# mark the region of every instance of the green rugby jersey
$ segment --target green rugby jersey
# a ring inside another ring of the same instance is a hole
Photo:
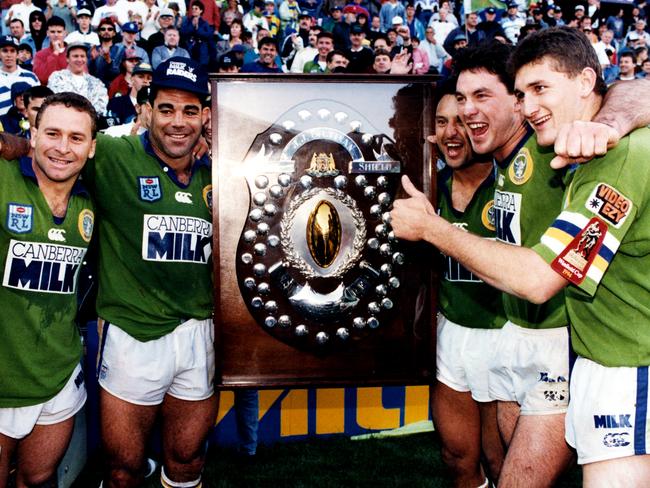
[[[449,320],[465,327],[487,329],[497,329],[502,327],[506,321],[503,309],[500,291],[488,285],[451,257],[442,255],[442,278],[439,288],[439,310]],[[452,190],[453,171],[447,167],[438,173],[438,214],[455,226],[472,233],[487,238],[494,238],[495,233],[494,218],[494,172],[490,174],[476,190],[464,213],[453,209],[451,194]]]
[[[139,136],[115,138],[98,135],[96,156],[86,167],[83,178],[96,200],[98,218],[99,260],[98,272],[99,280],[97,310],[100,317],[117,325],[134,338],[145,341],[162,337],[190,318],[201,319],[209,318],[212,313],[212,200],[211,169],[207,158],[194,162],[190,184],[184,185],[177,180],[173,171],[153,153],[147,132]]]
[[[75,322],[77,307],[76,284],[79,271],[93,232],[94,214],[92,202],[78,181],[73,188],[65,218],[55,219],[39,187],[31,165],[31,158],[24,158],[19,162],[0,161],[1,210],[0,247],[4,260],[0,301],[3,306],[0,321],[2,336],[0,343],[0,408],[21,407],[44,403],[56,395],[65,385],[81,357],[81,341]]]
[[[534,132],[530,129],[517,148],[503,161],[497,163],[498,169],[494,200],[496,232],[497,240],[516,246],[533,247],[561,209],[565,185],[566,172],[553,170],[549,164],[554,155],[552,148],[539,147]],[[503,294],[504,309],[508,319],[519,326],[535,329],[553,328],[568,325],[562,293],[557,295],[543,305],[536,305],[508,294]],[[521,274],[529,272],[522,268]]]
[[[644,128],[635,131],[604,156],[579,167],[567,192],[564,208],[534,248],[559,273],[576,286],[566,287],[566,301],[572,333],[572,344],[576,353],[603,365],[613,367],[634,367],[650,365],[650,172],[650,129]]]

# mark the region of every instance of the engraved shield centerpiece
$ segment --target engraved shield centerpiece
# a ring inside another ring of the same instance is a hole
[[[249,311],[259,326],[279,340],[297,347],[325,351],[331,348],[345,347],[388,325],[395,310],[394,294],[400,286],[399,267],[405,262],[390,228],[389,213],[399,182],[401,164],[392,140],[375,129],[372,123],[348,105],[332,100],[317,99],[298,104],[288,110],[263,133],[258,134],[246,155],[244,172],[250,192],[248,215],[237,246],[236,274],[242,297]]]

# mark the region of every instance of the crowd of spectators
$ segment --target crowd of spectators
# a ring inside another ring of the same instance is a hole
[[[645,17],[645,0],[637,0],[632,6],[602,8],[598,0],[563,8],[546,0],[536,4],[510,0],[499,8],[493,6],[477,11],[464,11],[460,1],[432,0],[339,0],[2,0],[2,36],[0,40],[0,113],[4,130],[25,133],[27,116],[21,96],[29,88],[43,84],[56,92],[72,90],[89,98],[107,126],[132,123],[137,114],[137,90],[150,82],[151,72],[164,60],[176,56],[194,58],[213,72],[274,73],[338,73],[449,74],[453,57],[458,49],[492,39],[515,44],[530,32],[556,25],[571,25],[586,33],[598,55],[607,82],[644,77],[650,72],[648,53],[650,38]]]

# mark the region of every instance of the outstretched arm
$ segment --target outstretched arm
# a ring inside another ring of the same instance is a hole
[[[395,201],[391,216],[391,224],[397,238],[414,241],[423,240],[432,244],[442,252],[458,261],[488,284],[505,292],[535,303],[544,303],[569,283],[552,270],[550,266],[532,249],[505,244],[477,236],[452,225],[437,214],[424,194],[419,192],[405,175],[402,179],[402,185],[410,198]]]
[[[586,162],[597,156],[602,156],[610,149],[618,144],[619,140],[634,130],[650,124],[650,79],[639,79],[616,83],[610,87],[604,99],[602,107],[591,122],[577,121],[559,128],[554,148],[556,156],[551,162],[552,168],[560,168],[569,164]]]

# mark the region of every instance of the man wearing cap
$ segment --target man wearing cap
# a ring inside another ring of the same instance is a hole
[[[159,46],[164,45],[165,41],[164,37],[164,33],[167,28],[174,26],[174,12],[168,8],[161,8],[158,18],[158,24],[161,28],[157,31],[149,36],[147,46],[148,53],[152,56],[153,50]]]
[[[157,68],[160,63],[172,57],[179,57],[190,58],[189,52],[183,48],[179,46],[180,39],[179,30],[172,26],[167,28],[164,33],[164,38],[165,40],[164,44],[155,48],[152,53],[152,63],[153,69]]]
[[[118,46],[122,46],[122,50],[117,57],[118,66],[121,61],[126,50],[130,49],[134,50],[139,58],[146,63],[150,63],[149,56],[145,49],[137,45],[136,38],[140,29],[136,22],[128,22],[123,24],[122,25],[122,42],[117,44]]]
[[[562,8],[558,5],[557,5],[553,7],[553,14],[554,26],[561,26],[566,24],[563,18],[563,13]]]
[[[192,152],[210,113],[205,103],[208,92],[207,74],[201,65],[186,58],[170,58],[155,70],[150,98],[151,129],[143,135],[124,138],[98,137],[97,155],[83,176],[98,204],[99,246],[99,286],[97,302],[102,345],[98,367],[100,391],[102,437],[108,468],[103,488],[139,486],[142,482],[147,440],[157,417],[162,421],[163,465],[161,480],[164,487],[200,487],[206,437],[216,418],[216,399],[213,386],[214,358],[212,313],[211,226],[212,185],[209,158],[193,159]],[[174,248],[179,239],[187,244]]]
[[[342,21],[343,16],[342,12],[343,8],[337,5],[332,8],[330,12],[330,16],[323,19],[322,26],[325,31],[329,32],[333,32],[335,26]]]
[[[65,39],[66,45],[84,43],[90,46],[99,46],[100,42],[98,34],[92,31],[90,23],[91,23],[91,12],[86,8],[82,8],[77,13],[77,19],[78,29],[71,33],[69,33]]]
[[[130,86],[130,90],[128,96],[121,96],[112,98],[108,104],[108,110],[114,114],[118,119],[120,124],[124,124],[130,122],[136,115],[137,95],[140,89],[151,84],[153,70],[151,65],[141,62],[134,67],[131,77]]]
[[[526,24],[525,18],[519,13],[517,1],[510,1],[507,5],[507,12],[501,21],[501,25],[505,33],[507,38],[513,45],[517,44],[519,37],[521,28]]]
[[[350,36],[351,47],[344,52],[349,61],[346,71],[352,73],[367,73],[371,68],[374,61],[374,54],[370,48],[364,45],[365,32],[360,24],[355,24],[351,27]]]
[[[228,52],[219,57],[218,70],[219,73],[238,73],[240,69],[239,65],[236,59],[231,52]]]
[[[507,37],[500,23],[496,21],[496,9],[493,7],[489,7],[484,10],[485,20],[480,22],[477,26],[477,29],[483,31],[485,34],[486,40],[491,40],[496,37],[500,37],[505,40]]]
[[[29,132],[29,124],[27,120],[26,110],[22,94],[32,86],[24,82],[17,82],[12,85],[10,93],[12,104],[6,114],[0,116],[0,132],[4,132],[16,135],[20,137],[26,137],[26,133]]]
[[[350,47],[350,33],[351,25],[356,22],[356,15],[357,17],[355,6],[351,5],[346,5],[343,10],[344,20],[335,25],[332,33],[334,37],[334,43],[335,49],[344,50]]]
[[[88,58],[87,53],[88,47],[84,44],[71,44],[66,48],[67,62],[67,68],[53,72],[49,78],[47,86],[55,93],[66,92],[70,91],[83,96],[90,100],[97,113],[101,115],[106,112],[108,100],[108,94],[105,86],[101,80],[87,73],[87,64]]]
[[[11,92],[12,86],[16,83],[23,82],[31,86],[39,85],[39,81],[33,73],[18,66],[17,61],[17,46],[12,36],[2,36],[0,39],[0,60],[2,63],[0,70],[0,116],[7,114],[13,103],[11,96]]]
[[[393,18],[397,16],[401,17],[402,19],[406,16],[406,12],[404,7],[402,3],[398,0],[389,0],[383,4],[380,10],[379,14],[381,22],[381,28],[384,33],[393,26]]]
[[[50,76],[54,71],[64,69],[67,65],[66,51],[64,41],[66,35],[65,24],[64,20],[56,16],[52,16],[47,22],[47,34],[50,44],[48,47],[42,49],[35,54],[34,59],[34,73],[38,78],[42,85],[46,85]]]

